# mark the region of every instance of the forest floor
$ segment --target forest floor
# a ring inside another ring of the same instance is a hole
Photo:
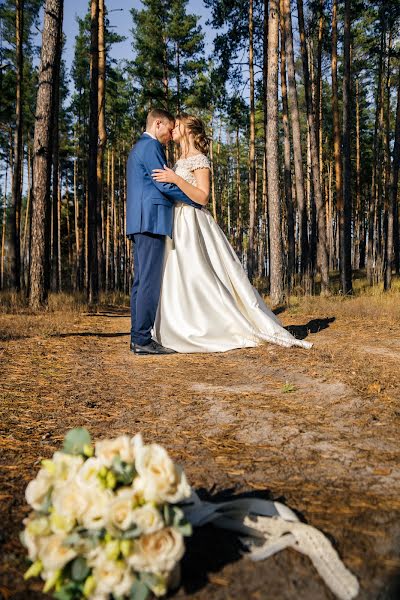
[[[228,353],[138,357],[129,352],[129,313],[126,307],[105,306],[94,314],[67,306],[36,316],[24,310],[0,313],[1,465],[0,599],[43,599],[40,582],[21,578],[27,566],[17,534],[28,509],[24,499],[25,486],[38,470],[40,458],[48,457],[59,448],[67,429],[85,425],[95,439],[142,431],[145,440],[161,442],[184,468],[192,485],[213,499],[229,494],[250,493],[282,500],[308,523],[319,528],[329,537],[347,566],[359,577],[361,588],[359,599],[400,599],[400,368],[400,293],[349,298],[301,299],[280,313],[280,318],[297,336],[314,342],[312,350],[286,349],[266,344],[255,349],[235,350]],[[189,539],[183,565],[183,581],[175,599],[212,600],[319,600],[334,599],[306,557],[287,549],[264,562],[254,563],[240,555],[237,539],[206,526]]]

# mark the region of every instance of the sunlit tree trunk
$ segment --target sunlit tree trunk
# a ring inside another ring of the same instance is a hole
[[[14,159],[12,183],[12,201],[10,215],[10,243],[9,247],[10,267],[10,286],[16,290],[20,290],[21,284],[21,259],[20,236],[21,210],[21,178],[23,154],[23,112],[22,108],[23,102],[23,33],[24,0],[16,0],[15,4],[16,24],[15,30],[16,36],[16,90],[15,113],[14,154]]]
[[[308,126],[310,138],[311,168],[314,197],[316,206],[318,235],[317,244],[317,257],[318,267],[321,273],[321,294],[328,293],[329,283],[328,257],[326,243],[326,226],[325,207],[322,196],[317,137],[315,127],[315,120],[311,93],[308,60],[308,52],[305,37],[305,31],[303,9],[303,0],[297,0],[302,60],[303,64],[304,84]]]
[[[279,167],[278,130],[278,66],[279,44],[279,0],[270,0],[269,5],[268,36],[268,70],[267,89],[268,95],[266,153],[268,168],[268,197],[269,219],[270,259],[270,296],[272,304],[276,305],[282,302],[284,297],[281,222]]]
[[[98,115],[99,139],[97,153],[97,164],[96,168],[97,174],[97,252],[99,283],[100,290],[103,285],[105,268],[104,261],[103,232],[103,215],[104,193],[103,187],[104,165],[104,152],[107,140],[107,136],[105,124],[105,92],[106,60],[105,37],[104,32],[105,28],[104,24],[105,14],[104,0],[99,0],[98,25],[98,55],[99,59],[98,70]]]
[[[49,284],[48,278],[49,272],[49,256],[50,192],[52,149],[52,129],[55,94],[55,87],[59,65],[57,60],[59,43],[61,44],[60,33],[62,25],[63,5],[63,0],[46,0],[42,41],[41,62],[39,70],[39,80],[36,109],[33,157],[32,216],[30,279],[29,302],[31,307],[36,309],[46,304]]]
[[[289,123],[289,114],[287,93],[286,74],[285,30],[284,21],[283,0],[280,0],[280,26],[281,34],[280,57],[281,90],[282,104],[282,119],[284,139],[284,184],[286,205],[287,217],[288,258],[287,264],[288,274],[288,287],[290,292],[293,282],[292,282],[295,266],[295,245],[294,218],[292,188],[291,165],[290,132]]]
[[[89,304],[96,304],[98,300],[99,285],[98,272],[97,224],[98,209],[97,196],[98,198],[97,177],[98,124],[98,91],[99,69],[99,0],[91,0],[91,35],[90,58],[90,105],[89,128],[88,184],[88,300]]]
[[[300,120],[297,95],[294,58],[290,0],[283,0],[285,31],[287,65],[288,79],[288,95],[291,123],[291,128],[293,140],[293,149],[295,184],[298,215],[299,241],[299,255],[298,260],[300,273],[304,275],[308,266],[307,214],[304,187],[303,162],[302,156],[301,139]]]
[[[253,34],[254,30],[253,15],[253,0],[249,0],[249,62],[250,84],[250,126],[249,149],[249,238],[247,266],[249,279],[252,279],[254,272],[254,265],[255,253],[254,242],[255,226],[256,204],[256,169],[255,146],[255,117],[254,62],[254,55]]]
[[[351,132],[351,100],[350,95],[351,73],[351,47],[350,43],[351,29],[350,0],[345,0],[344,23],[344,66],[343,89],[343,155],[344,159],[343,166],[343,209],[341,227],[341,258],[340,262],[341,280],[341,286],[344,294],[352,294],[352,277],[351,254],[352,239],[351,238],[352,226],[351,168],[351,144],[350,140]]]

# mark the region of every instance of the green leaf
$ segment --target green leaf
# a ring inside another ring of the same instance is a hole
[[[63,447],[63,451],[66,453],[76,455],[84,454],[84,446],[91,444],[91,437],[87,429],[79,427],[80,428],[75,428],[69,431],[65,437]]]
[[[53,597],[59,600],[75,600],[82,597],[82,586],[74,582],[69,581],[60,589],[57,592],[53,592]]]
[[[130,600],[147,600],[150,594],[150,591],[148,587],[142,581],[136,580],[133,584],[130,591]]]
[[[140,581],[150,589],[158,584],[160,578],[156,575],[151,573],[140,573],[139,577]]]
[[[84,581],[89,574],[90,569],[87,564],[85,559],[80,556],[75,558],[71,565],[71,575],[72,579],[76,582],[80,582]]]
[[[177,527],[176,528],[183,536],[187,537],[191,536],[193,531],[191,523],[187,522],[183,523],[182,523]]]
[[[284,393],[288,393],[296,391],[297,388],[292,384],[286,382],[283,386],[282,388],[282,392]]]
[[[134,539],[140,536],[141,534],[141,530],[135,526],[134,527],[129,529],[125,531],[120,535],[121,539]]]
[[[117,481],[125,485],[129,485],[133,480],[136,475],[136,470],[134,464],[127,463],[121,460],[120,456],[116,456],[113,460],[112,465],[112,469],[116,476],[117,477]]]
[[[178,507],[173,505],[172,509],[173,519],[173,526],[175,527],[179,527],[181,523],[184,519],[184,514],[182,510]]]
[[[170,506],[169,504],[165,504],[163,509],[163,513],[164,519],[166,526],[169,526],[171,523],[173,519],[172,511]]]

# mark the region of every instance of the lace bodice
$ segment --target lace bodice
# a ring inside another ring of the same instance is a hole
[[[184,159],[178,159],[176,163],[173,168],[175,172],[189,183],[197,187],[196,179],[193,173],[196,169],[205,168],[210,168],[210,163],[207,157],[203,154],[200,153]]]

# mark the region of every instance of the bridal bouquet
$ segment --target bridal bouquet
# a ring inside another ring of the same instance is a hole
[[[87,429],[77,428],[67,433],[62,451],[55,452],[51,460],[44,460],[37,476],[27,486],[26,499],[33,510],[25,520],[21,539],[32,563],[24,578],[39,576],[45,581],[43,592],[51,592],[60,600],[75,600],[81,598],[96,600],[123,599],[144,600],[152,593],[156,596],[163,596],[168,589],[179,583],[179,565],[184,552],[184,537],[191,534],[191,526],[178,504],[191,495],[191,489],[182,470],[173,462],[164,448],[156,444],[144,444],[140,433],[132,438],[125,436],[97,442],[94,447]]]

